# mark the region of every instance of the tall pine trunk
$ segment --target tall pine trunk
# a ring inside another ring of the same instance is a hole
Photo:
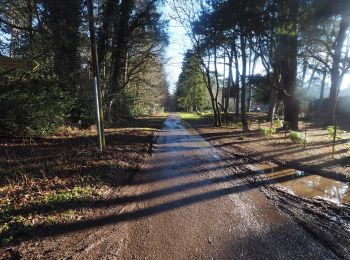
[[[237,116],[239,115],[239,111],[240,105],[239,106],[240,96],[240,76],[239,65],[237,48],[235,44],[236,43],[233,43],[232,48],[233,48],[235,64],[235,77],[236,99],[235,115]]]
[[[324,98],[325,80],[326,82],[327,73],[326,69],[324,69],[322,77],[320,92],[320,97],[317,111],[317,115],[320,115],[322,111],[322,109]]]
[[[202,71],[203,79],[207,88],[210,98],[210,100],[214,116],[214,126],[219,126],[218,112],[219,113],[221,112],[219,111],[218,110],[217,99],[215,99],[215,96],[213,92],[212,83],[210,75],[210,71],[209,67],[210,61],[210,57],[208,60],[208,65],[206,65],[202,57],[200,56],[199,55],[201,64],[204,69],[204,71]]]
[[[296,89],[297,91],[297,28],[298,18],[299,0],[287,0],[284,6],[282,3],[282,13],[284,20],[284,26],[288,25],[289,27],[287,31],[282,35],[280,37],[279,47],[281,55],[280,65],[281,73],[281,81],[284,91],[284,107],[285,105],[284,116],[285,120],[288,122],[291,129],[296,130],[298,129],[298,116],[299,110]]]
[[[229,56],[229,69],[228,84],[227,88],[226,95],[225,107],[226,111],[229,111],[229,104],[231,93],[233,86],[233,73],[232,69],[233,61],[233,50],[231,47],[231,52]]]
[[[129,36],[129,22],[132,12],[134,4],[134,0],[124,0],[120,5],[120,14],[118,15],[119,19],[118,27],[113,29],[115,30],[113,40],[112,60],[112,74],[108,96],[109,110],[110,110],[116,95],[124,88],[126,71],[127,65],[127,59]],[[117,7],[116,11],[119,11]]]
[[[272,122],[274,118],[276,110],[276,107],[278,95],[278,91],[274,88],[272,88],[271,91],[270,95],[268,111],[267,116],[267,121]]]
[[[241,80],[242,84],[241,97],[241,118],[242,126],[243,130],[248,130],[248,124],[246,116],[246,76],[247,64],[246,45],[246,37],[242,35],[240,36],[241,44],[241,51],[242,67],[242,71]]]
[[[214,74],[215,72],[216,86],[216,91],[214,101],[217,113],[217,122],[216,126],[221,126],[222,124],[221,118],[221,114],[220,109],[218,103],[219,85],[218,69],[217,66],[217,48],[215,44],[214,51],[214,65],[215,69]]]
[[[331,71],[331,85],[329,99],[327,115],[327,124],[333,124],[335,121],[336,108],[338,100],[339,94],[339,90],[341,81],[340,72],[340,65],[342,49],[346,38],[346,33],[350,25],[350,15],[343,14],[341,20],[338,35],[336,41],[334,45],[334,50],[332,66]]]

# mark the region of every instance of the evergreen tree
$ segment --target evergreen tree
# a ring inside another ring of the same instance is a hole
[[[87,11],[83,2],[78,0],[67,1],[41,0],[1,0],[0,9],[0,56],[15,58],[38,62],[41,66],[34,71],[0,68],[0,124],[1,134],[22,135],[46,135],[52,133],[59,125],[66,124],[86,127],[94,124],[94,94],[92,84],[92,66],[87,19]],[[167,43],[167,37],[165,31],[166,24],[159,13],[160,1],[154,0],[139,1],[131,0],[122,1],[102,0],[94,0],[94,11],[96,22],[102,92],[104,108],[111,121],[126,117],[147,114],[164,109],[167,93],[167,84],[165,79],[163,51]]]
[[[200,62],[196,56],[192,51],[188,51],[185,56],[182,68],[182,71],[179,77],[175,96],[176,98],[176,105],[177,109],[181,111],[192,112],[200,112],[207,108],[207,100],[205,83],[203,79],[203,73],[201,70]]]

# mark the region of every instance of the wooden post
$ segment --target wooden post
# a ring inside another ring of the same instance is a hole
[[[334,158],[335,150],[336,139],[337,131],[337,125],[335,122],[334,127],[333,135],[332,150],[332,158]]]
[[[305,129],[304,134],[304,148],[306,148],[306,144],[307,132],[308,125],[309,124],[305,123],[305,127],[304,131]]]

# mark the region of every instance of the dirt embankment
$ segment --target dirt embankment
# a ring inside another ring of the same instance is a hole
[[[87,131],[60,131],[59,136],[42,139],[0,139],[0,237],[1,243],[0,258],[20,257],[26,251],[26,247],[35,246],[34,237],[46,236],[58,224],[74,222],[99,216],[109,213],[104,208],[106,203],[119,194],[130,179],[142,166],[145,160],[150,156],[152,148],[152,139],[155,132],[162,127],[165,116],[160,116],[139,119],[119,124],[118,128],[111,128],[106,130],[106,137],[107,151],[101,155],[97,148],[97,139],[93,130]],[[83,238],[88,234],[81,231],[76,239]],[[17,251],[21,245],[21,252]],[[121,210],[116,207],[112,210]],[[37,251],[39,255],[44,252]]]

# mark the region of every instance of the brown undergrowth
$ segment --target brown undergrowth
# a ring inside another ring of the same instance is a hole
[[[117,127],[106,129],[106,136],[107,151],[103,154],[98,151],[96,133],[95,129],[80,130],[71,128],[61,128],[55,136],[48,138],[34,139],[12,138],[0,139],[0,240],[2,247],[20,242],[21,237],[30,236],[32,226],[47,226],[58,223],[80,219],[84,217],[79,209],[93,203],[97,200],[108,196],[114,190],[128,183],[133,174],[139,170],[146,158],[150,155],[152,147],[152,139],[155,132],[162,127],[166,115],[160,115],[121,122]]]
[[[338,121],[342,130],[341,138],[336,139],[334,155],[332,152],[332,140],[327,132],[327,127],[322,124],[322,118],[309,121],[299,121],[300,130],[294,133],[298,135],[301,139],[304,139],[306,128],[306,143],[304,147],[303,140],[296,142],[291,139],[291,135],[289,130],[285,130],[281,127],[261,120],[259,124],[258,118],[264,119],[264,115],[250,114],[248,119],[250,126],[250,131],[243,132],[240,127],[239,123],[228,123],[221,127],[212,127],[211,117],[206,117],[199,120],[190,120],[191,125],[208,141],[218,148],[223,147],[227,149],[233,148],[238,151],[247,156],[261,160],[268,160],[283,165],[296,168],[314,173],[329,175],[345,180],[350,178],[350,122],[348,118],[340,118]],[[271,127],[275,128],[273,132],[269,131]]]

